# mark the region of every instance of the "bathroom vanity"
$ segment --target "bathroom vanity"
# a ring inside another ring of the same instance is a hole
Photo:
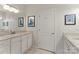
[[[32,44],[32,33],[30,32],[18,32],[18,33],[6,35],[0,36],[0,54],[21,54],[26,53],[30,48],[31,50]]]
[[[79,33],[71,33],[67,34],[64,34],[64,53],[67,54],[65,53],[70,54],[79,54]]]

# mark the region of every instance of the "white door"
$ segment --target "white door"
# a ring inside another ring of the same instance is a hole
[[[55,48],[54,41],[54,10],[50,9],[42,11],[39,13],[39,22],[38,20],[39,24],[38,23],[39,27],[39,32],[38,30],[39,34],[38,47],[44,49],[51,51],[54,51],[54,46]]]
[[[20,54],[21,52],[21,41],[20,37],[15,37],[11,39],[11,54]]]

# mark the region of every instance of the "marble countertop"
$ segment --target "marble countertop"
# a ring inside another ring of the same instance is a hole
[[[0,40],[5,40],[15,37],[25,35],[31,34],[31,32],[16,32],[18,33],[6,35],[0,36]]]
[[[66,39],[72,43],[72,45],[74,45],[79,51],[79,33],[74,33],[70,34],[65,34]]]

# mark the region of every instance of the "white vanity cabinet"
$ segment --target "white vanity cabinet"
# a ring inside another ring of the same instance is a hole
[[[10,54],[10,40],[6,39],[7,40],[1,40],[0,43],[0,54]]]
[[[14,37],[10,39],[11,41],[11,54],[20,54],[21,52],[21,41],[20,36],[16,36],[18,37]]]
[[[1,39],[0,42],[0,54],[11,54],[9,53],[14,54],[19,54],[27,52],[32,46],[32,34],[30,33],[19,33],[21,34],[16,34],[8,35],[1,37],[0,38]]]
[[[75,54],[79,53],[77,48],[70,42],[67,40],[65,40],[64,43],[64,53],[67,54]]]
[[[18,54],[27,52],[28,49],[31,48],[32,44],[32,34],[25,34],[23,35],[14,37],[10,39],[11,41],[11,54]]]

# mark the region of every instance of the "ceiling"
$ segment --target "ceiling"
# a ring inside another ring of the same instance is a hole
[[[49,8],[79,8],[79,4],[8,4],[11,5],[13,7],[14,7],[20,10],[20,12],[24,12],[28,10],[37,9],[37,10]],[[0,4],[0,11],[5,11],[1,6]]]
[[[79,4],[15,4],[11,6],[15,6],[17,8],[27,8],[25,9],[31,8],[35,8],[39,9],[46,8],[62,8],[67,7],[74,8],[72,7],[76,8],[75,7],[79,8]]]

